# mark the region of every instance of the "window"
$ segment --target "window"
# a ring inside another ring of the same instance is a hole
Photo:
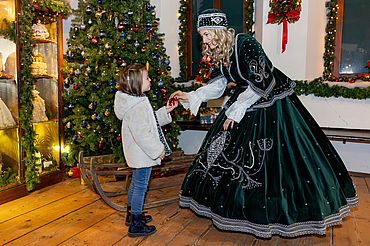
[[[351,75],[355,73],[367,73],[368,71],[365,66],[368,60],[370,60],[370,17],[369,13],[370,5],[370,0],[338,0],[338,8],[339,6],[336,32],[336,41],[335,58],[333,70],[333,73],[335,77],[346,75]]]

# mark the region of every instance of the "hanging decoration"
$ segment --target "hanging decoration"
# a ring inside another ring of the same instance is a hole
[[[300,16],[301,8],[301,0],[270,0],[269,7],[270,5],[270,10],[268,14],[268,20],[266,24],[273,24],[277,23],[279,24],[283,23],[283,27],[282,48],[282,53],[286,50],[286,46],[288,39],[288,22],[293,23],[299,20]]]

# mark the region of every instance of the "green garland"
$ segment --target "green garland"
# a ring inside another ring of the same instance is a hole
[[[324,69],[323,76],[325,80],[335,80],[335,78],[333,78],[332,72],[333,64],[335,56],[335,43],[336,25],[337,11],[338,9],[337,0],[331,0],[327,2],[326,1],[327,15],[327,24],[326,28],[325,45],[325,51],[323,56],[324,62]]]
[[[323,78],[317,78],[310,82],[304,81],[295,81],[296,83],[295,91],[297,95],[307,95],[312,94],[318,97],[340,97],[356,99],[365,99],[370,98],[370,87],[366,88],[361,88],[357,87],[353,89],[348,88],[341,86],[336,85],[330,86],[323,82]]]
[[[5,28],[1,28],[0,30],[0,34],[4,36],[6,39],[10,40],[15,43],[16,41],[15,21],[10,22],[6,19],[5,18],[1,21],[5,24]]]
[[[56,7],[62,2],[53,0],[49,1],[46,0],[42,1],[23,0],[25,1],[21,1],[21,13],[19,17],[20,27],[19,42],[22,48],[20,53],[21,75],[22,83],[20,97],[20,125],[22,133],[21,141],[23,149],[26,155],[24,158],[24,162],[26,167],[25,176],[27,190],[32,191],[40,180],[37,171],[37,167],[35,154],[37,150],[34,143],[36,135],[31,123],[33,107],[32,101],[33,99],[32,90],[32,86],[35,78],[31,73],[32,55],[34,42],[32,38],[32,20],[34,19],[33,4],[37,4],[43,8],[49,9],[55,12],[62,11],[66,11],[67,7],[62,8]]]
[[[34,3],[43,9],[47,11],[51,11],[52,12],[62,14],[67,16],[71,9],[69,5],[65,4],[63,1],[57,0],[35,0]]]
[[[246,33],[253,35],[254,33],[253,28],[252,30],[254,23],[255,23],[253,19],[254,15],[254,1],[256,0],[245,0],[246,4],[245,5],[245,15],[244,17]]]
[[[189,13],[188,12],[190,1],[188,0],[181,0],[180,2],[179,17],[180,25],[179,30],[180,28],[178,47],[179,53],[180,73],[179,78],[177,78],[177,81],[185,81],[187,80],[186,75],[186,45],[187,45],[186,40],[187,42],[186,34],[188,30],[187,25],[188,27],[188,22],[187,17]]]
[[[33,0],[27,0],[25,1],[21,1],[21,13],[18,21],[21,23],[20,28],[19,41],[22,48],[20,56],[22,86],[20,96],[20,126],[22,131],[21,140],[23,149],[26,154],[24,158],[26,169],[25,174],[27,191],[33,190],[36,184],[40,182],[39,177],[36,171],[37,167],[35,154],[37,150],[34,144],[36,134],[31,123],[33,107],[32,100],[33,99],[32,92],[32,85],[34,80],[34,76],[31,73],[30,65],[32,64],[32,60],[33,46],[34,42],[32,38],[32,21],[34,17],[33,8]]]

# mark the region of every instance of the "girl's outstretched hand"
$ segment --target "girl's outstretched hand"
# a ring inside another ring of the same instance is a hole
[[[176,99],[174,98],[173,98],[169,97],[171,98],[167,101],[166,108],[166,112],[169,113],[178,106],[178,103]]]
[[[170,99],[172,98],[176,98],[178,100],[182,102],[186,102],[187,104],[188,100],[187,96],[184,92],[180,91],[175,91],[175,92],[171,94]]]

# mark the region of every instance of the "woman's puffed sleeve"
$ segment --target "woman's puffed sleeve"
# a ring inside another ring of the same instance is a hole
[[[197,90],[191,92],[185,93],[187,96],[189,102],[187,103],[181,102],[181,103],[185,109],[189,109],[191,113],[191,114],[196,115],[202,102],[205,102],[209,100],[218,98],[222,96],[225,90],[227,83],[227,79],[223,76],[219,76],[209,81],[209,84],[206,85],[197,89]]]
[[[245,91],[240,94],[235,102],[227,109],[225,113],[227,117],[228,118],[233,120],[238,123],[239,123],[244,116],[247,109],[252,105],[259,99],[260,99],[260,96],[255,93],[251,88],[252,87],[248,87]]]

